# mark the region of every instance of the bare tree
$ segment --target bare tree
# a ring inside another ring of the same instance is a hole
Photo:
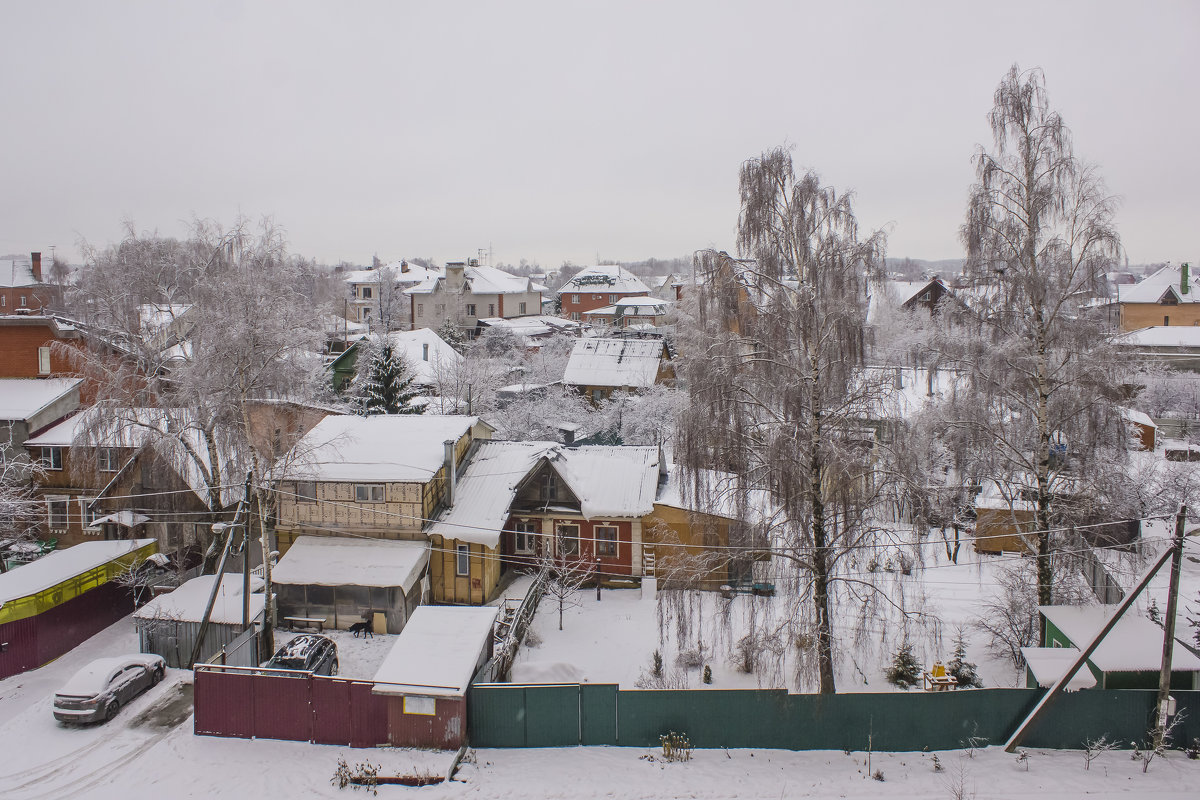
[[[979,150],[975,158],[977,182],[972,189],[962,236],[968,252],[967,271],[976,285],[974,311],[980,324],[979,335],[960,359],[972,374],[977,391],[959,418],[978,435],[977,452],[1011,496],[1033,503],[1037,532],[1037,603],[1049,605],[1053,601],[1052,529],[1081,515],[1084,504],[1070,502],[1088,495],[1085,478],[1119,462],[1126,434],[1118,416],[1112,378],[1116,356],[1107,344],[1103,319],[1087,314],[1089,301],[1103,295],[1106,272],[1117,262],[1121,244],[1112,223],[1114,205],[1095,169],[1075,157],[1070,132],[1049,104],[1041,71],[1022,72],[1015,65],[998,85],[990,117],[995,151]]]
[[[865,279],[878,266],[884,242],[879,232],[861,239],[849,197],[823,185],[813,172],[796,179],[790,154],[780,147],[744,163],[741,170],[738,247],[745,260],[712,250],[698,254],[694,336],[680,337],[681,372],[692,398],[681,419],[677,458],[692,477],[704,469],[718,469],[741,476],[741,516],[747,519],[745,493],[755,486],[766,490],[782,514],[771,553],[795,568],[796,596],[811,598],[803,618],[810,629],[796,636],[814,654],[821,692],[835,692],[831,593],[839,580],[850,588],[852,578],[838,575],[838,563],[876,535],[870,512],[880,490],[872,463],[872,434],[860,424],[867,406],[878,397],[880,387],[862,367],[866,304]]]
[[[542,547],[534,562],[534,570],[543,576],[544,596],[552,601],[557,608],[558,616],[559,630],[563,630],[564,609],[581,606],[580,589],[593,578],[599,580],[594,563],[586,562],[565,552],[560,541],[555,541],[555,547]]]
[[[44,507],[42,503],[33,491],[33,483],[40,472],[38,465],[12,447],[10,442],[0,442],[0,539],[6,540],[6,546],[19,543],[26,544],[36,539],[36,526]],[[6,571],[4,553],[0,550],[0,572]]]

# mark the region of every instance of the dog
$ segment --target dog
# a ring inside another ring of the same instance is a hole
[[[364,620],[364,621],[353,624],[348,628],[355,638],[358,638],[360,634],[364,637],[373,637],[373,632],[369,621]]]

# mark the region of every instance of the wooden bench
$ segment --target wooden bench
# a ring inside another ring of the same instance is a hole
[[[284,621],[288,623],[288,629],[294,631],[298,625],[302,625],[307,628],[316,628],[317,632],[323,632],[323,625],[327,622],[327,618],[316,618],[292,616],[284,617]]]
[[[951,688],[956,688],[957,684],[957,679],[953,676],[948,674],[944,665],[937,661],[930,671],[923,673],[927,691],[945,691]]]

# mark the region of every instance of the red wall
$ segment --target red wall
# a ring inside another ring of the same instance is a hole
[[[403,697],[387,696],[389,737],[390,745],[397,747],[428,747],[444,749],[458,749],[466,736],[466,698],[436,698],[436,715],[405,714],[403,710]]]
[[[589,311],[607,306],[612,304],[611,298],[614,294],[618,299],[629,297],[637,297],[646,296],[645,292],[624,293],[616,292],[598,291],[594,289],[590,291],[573,292],[566,291],[561,294],[561,311],[564,316],[568,316],[572,313]],[[578,296],[578,303],[573,300],[574,296]]]
[[[114,583],[106,583],[36,616],[0,625],[0,643],[8,643],[0,655],[0,679],[44,665],[64,654],[133,611],[133,602],[128,590]]]
[[[559,524],[569,524],[578,525],[580,529],[580,559],[592,564],[596,558],[594,547],[594,528],[599,526],[608,527],[616,527],[618,531],[617,556],[600,556],[600,572],[621,575],[632,575],[632,521],[614,521],[555,518],[553,522],[555,532]],[[515,553],[515,535],[512,531],[517,521],[532,519],[528,516],[513,516],[507,520],[501,543],[502,561],[506,566],[519,569],[530,566],[531,556],[519,555]],[[546,537],[538,537],[539,546],[546,546]]]

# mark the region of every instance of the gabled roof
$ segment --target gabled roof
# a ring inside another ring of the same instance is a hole
[[[465,470],[459,476],[453,505],[442,512],[427,532],[432,535],[495,547],[517,491],[521,484],[544,464],[554,470],[580,502],[580,511],[586,519],[642,517],[652,512],[659,477],[660,455],[656,447],[597,446],[569,447],[554,442],[519,442],[486,441],[478,443]]]
[[[169,620],[183,622],[201,622],[217,576],[213,575],[204,575],[190,579],[172,591],[155,597],[133,614],[136,620]],[[243,613],[242,575],[226,573],[221,576],[210,618],[211,623],[240,625]],[[265,595],[260,590],[263,586],[262,579],[252,576],[249,612],[252,621],[263,613],[265,606]]]
[[[1074,647],[1021,647],[1021,653],[1027,666],[1035,679],[1042,688],[1050,688],[1057,682],[1080,655],[1080,650]],[[1070,691],[1095,687],[1097,682],[1091,671],[1084,665],[1078,669],[1065,688]]]
[[[435,385],[440,371],[452,369],[463,361],[463,357],[431,329],[421,328],[410,331],[398,331],[390,333],[388,337],[395,351],[401,354],[414,372],[416,383],[426,386]]]
[[[457,440],[480,422],[479,417],[452,415],[386,415],[364,416],[345,415],[326,417],[303,437],[294,450],[295,460],[288,471],[287,478],[333,482],[429,482],[444,463],[446,440]]]
[[[28,256],[27,257],[13,258],[0,259],[0,288],[9,288],[32,287],[43,285],[43,283],[34,279],[32,268],[32,260]]]
[[[577,340],[564,373],[563,383],[581,386],[648,388],[655,384],[661,363],[666,356],[665,345],[661,339],[588,338]]]
[[[688,475],[681,468],[673,467],[666,480],[658,489],[655,504],[668,507],[736,520],[743,519],[739,509],[739,491],[745,491],[745,514],[749,517],[748,521],[757,524],[768,524],[777,514],[776,505],[766,490],[754,488],[741,488],[736,475],[728,472],[709,470],[700,470],[694,475]]]
[[[1166,265],[1136,284],[1117,285],[1117,298],[1119,303],[1159,303],[1169,290],[1180,303],[1200,302],[1200,288],[1196,284],[1196,274],[1191,275],[1190,290],[1186,295],[1181,292],[1181,270]]]
[[[1088,659],[1102,672],[1125,671],[1160,671],[1164,636],[1163,629],[1148,619],[1126,613],[1116,624]],[[1038,606],[1039,612],[1078,647],[1084,647],[1113,615],[1113,607],[1087,606]],[[1200,670],[1200,659],[1182,646],[1175,646],[1172,664],[1172,671],[1189,671]]]
[[[618,265],[600,265],[586,268],[575,275],[558,290],[556,294],[590,292],[632,294],[650,294],[650,288],[632,273]]]
[[[387,264],[384,268],[376,269],[351,270],[341,273],[343,280],[350,284],[378,284],[382,269],[391,269],[394,274],[395,283],[402,285],[409,285],[440,277],[442,273],[438,270],[425,268],[411,263],[402,271],[402,260]]]
[[[0,420],[28,420],[51,404],[75,390],[83,382],[79,378],[2,378],[0,382]]]
[[[472,294],[481,295],[498,294],[544,293],[549,291],[547,287],[536,283],[529,278],[513,275],[497,268],[484,266],[466,266],[463,270],[464,281]],[[428,294],[434,292],[439,282],[445,281],[445,275],[438,273],[404,291],[408,294]]]

